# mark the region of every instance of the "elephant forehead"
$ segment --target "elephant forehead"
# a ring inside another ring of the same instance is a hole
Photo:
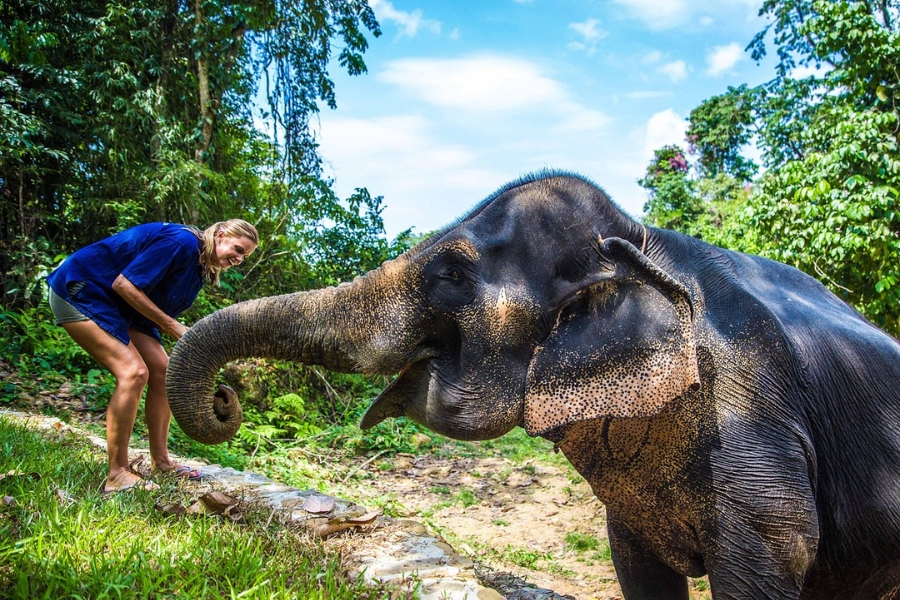
[[[466,237],[454,237],[446,239],[442,239],[430,248],[428,255],[444,253],[452,253],[460,256],[474,263],[480,259],[481,255],[475,243]]]

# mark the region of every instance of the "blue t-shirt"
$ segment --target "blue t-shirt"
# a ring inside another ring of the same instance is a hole
[[[165,313],[175,318],[193,303],[203,284],[202,268],[200,264],[200,239],[193,229],[175,223],[149,223],[136,226],[94,243],[75,252],[48,276],[49,285],[57,295],[71,304],[109,333],[127,345],[130,340],[126,329],[133,328],[161,340],[156,326],[132,307],[111,288],[113,283],[120,273],[148,296],[151,301]]]

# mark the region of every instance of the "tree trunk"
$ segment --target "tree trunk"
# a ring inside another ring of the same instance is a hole
[[[195,27],[198,35],[197,44],[198,49],[197,70],[199,98],[200,136],[199,144],[195,152],[195,160],[201,167],[206,165],[212,143],[216,115],[224,91],[228,86],[228,76],[235,63],[241,48],[247,25],[242,20],[235,25],[227,39],[227,46],[215,79],[210,77],[210,65],[206,54],[202,49],[205,36],[201,33],[204,26],[204,17],[202,11],[202,0],[194,0]],[[191,216],[194,223],[200,219],[196,206],[191,206]],[[202,186],[204,179],[202,173],[199,178],[198,186]]]

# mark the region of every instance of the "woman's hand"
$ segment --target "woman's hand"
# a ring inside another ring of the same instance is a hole
[[[175,331],[171,332],[167,332],[173,339],[177,341],[179,339],[188,331],[189,327],[188,327],[177,321],[175,321],[176,327]]]
[[[112,289],[118,294],[130,305],[141,314],[153,322],[158,328],[176,341],[182,337],[189,328],[165,313],[150,300],[148,296],[120,273],[112,285]]]

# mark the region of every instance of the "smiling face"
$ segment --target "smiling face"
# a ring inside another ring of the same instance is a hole
[[[256,244],[248,238],[243,236],[233,236],[220,232],[215,235],[215,248],[216,260],[219,266],[222,270],[226,270],[231,267],[239,264],[256,249]]]

